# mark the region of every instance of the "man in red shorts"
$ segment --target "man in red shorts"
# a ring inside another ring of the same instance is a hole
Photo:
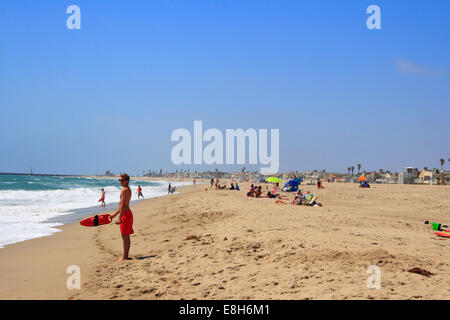
[[[129,260],[129,252],[131,243],[130,240],[130,235],[134,233],[132,226],[133,226],[133,215],[130,209],[129,204],[132,194],[132,193],[128,185],[130,179],[128,175],[124,173],[125,174],[121,174],[119,181],[123,188],[120,195],[120,200],[118,209],[112,216],[112,218],[116,217],[120,213],[118,221],[115,223],[120,225],[120,231],[122,236],[123,242],[123,256],[116,261]]]

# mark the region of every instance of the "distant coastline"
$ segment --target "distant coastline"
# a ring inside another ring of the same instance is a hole
[[[72,177],[70,176],[76,177],[80,177],[83,175],[73,175],[55,174],[44,174],[26,173],[6,173],[0,172],[0,175],[22,175],[39,176],[55,176]]]
[[[10,173],[0,172],[0,176],[10,175],[13,176],[36,176],[36,177],[40,176],[51,177],[73,177],[84,178],[105,179],[113,179],[117,178],[117,175],[85,175],[63,174],[38,174],[32,173],[34,174],[26,173]],[[161,176],[149,177],[131,176],[131,179],[135,180],[152,181],[190,181],[193,179],[189,177],[173,177]],[[205,179],[197,178],[199,182]]]

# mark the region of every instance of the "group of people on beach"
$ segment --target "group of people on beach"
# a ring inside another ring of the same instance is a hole
[[[366,181],[368,180],[363,180],[365,181],[361,181],[359,187],[362,188],[370,188],[370,186],[368,182]]]
[[[239,186],[237,182],[235,183],[232,182],[231,185],[230,190],[233,190],[240,191],[240,190]]]
[[[263,196],[262,188],[260,184],[258,187],[253,186],[255,185],[253,184],[252,184],[248,193],[247,192],[247,197],[264,198],[275,198],[280,195],[277,193],[279,189],[279,185],[277,182],[274,186],[273,191],[274,192],[268,191],[268,186],[266,186],[267,195]]]
[[[120,216],[116,222],[119,226],[123,241],[123,255],[116,261],[129,260],[129,251],[131,246],[130,235],[134,233],[133,226],[133,215],[129,206],[132,194],[129,184],[130,177],[126,174],[121,174],[119,181],[122,187],[118,209],[111,216],[111,220],[115,218],[118,214]],[[272,191],[268,191],[268,186],[266,186],[267,195],[263,195],[262,187],[252,184],[248,193],[247,192],[247,197],[261,198],[276,198],[276,204],[287,204],[287,197],[279,194],[279,183],[275,183]],[[317,196],[309,191],[304,192],[298,190],[291,203],[293,205],[313,205],[322,206],[322,204],[317,202]],[[219,180],[211,178],[211,189],[215,186],[216,190],[226,189],[226,185],[220,186]],[[239,186],[237,182],[232,182],[229,190],[239,190]],[[139,185],[137,190],[138,198],[143,197],[141,185]],[[105,192],[103,188],[101,201],[103,206],[105,202]],[[173,188],[169,182],[168,189],[170,194]]]
[[[267,192],[264,196],[261,185],[257,186],[257,187],[253,184],[251,185],[249,190],[247,193],[247,197],[262,198],[274,198],[276,199],[275,203],[280,204],[290,204],[286,201],[289,201],[286,195],[282,195],[278,193],[279,189],[279,183],[275,183],[273,189],[273,191],[269,191],[267,185],[266,188]],[[316,194],[309,191],[304,192],[299,189],[296,193],[293,200],[289,203],[295,205],[321,206],[323,205],[317,201],[318,196]]]
[[[106,193],[104,189],[102,187],[101,192],[101,198],[97,201],[100,202],[101,202],[101,206],[104,207],[106,206],[106,202],[105,201],[106,197]],[[142,189],[140,185],[138,185],[137,192],[138,199],[142,198],[143,199],[144,199],[143,192],[142,194]]]
[[[219,179],[215,178],[217,179],[211,178],[210,182],[211,186],[211,190],[213,187],[214,186],[216,190],[224,189],[226,186],[226,185],[222,187],[221,187]]]
[[[299,189],[291,203],[293,205],[307,205],[312,206],[316,205],[319,206],[323,206],[322,204],[316,201],[318,197],[315,193],[311,193],[310,191],[303,192],[303,191]]]
[[[226,184],[222,185],[220,183],[219,179],[217,179],[211,178],[210,182],[211,188],[212,190],[214,186],[216,190],[223,190],[227,188]],[[232,181],[229,190],[235,190],[239,191],[240,189],[238,183],[233,180]]]

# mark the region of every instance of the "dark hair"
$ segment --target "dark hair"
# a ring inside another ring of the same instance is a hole
[[[125,173],[121,174],[120,177],[121,179],[129,181],[130,179],[130,177]]]

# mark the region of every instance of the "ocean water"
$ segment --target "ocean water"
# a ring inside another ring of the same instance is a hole
[[[0,248],[6,245],[26,240],[45,236],[60,231],[57,227],[63,224],[79,220],[91,214],[116,209],[119,199],[121,188],[118,178],[110,179],[75,177],[24,175],[0,175]],[[136,186],[141,185],[144,197],[149,198],[167,195],[168,181],[153,181],[131,180],[130,185],[133,193],[131,201],[137,201]],[[107,208],[102,208],[99,202],[102,187],[105,191]],[[181,186],[187,184],[182,182],[172,182],[172,186]]]

